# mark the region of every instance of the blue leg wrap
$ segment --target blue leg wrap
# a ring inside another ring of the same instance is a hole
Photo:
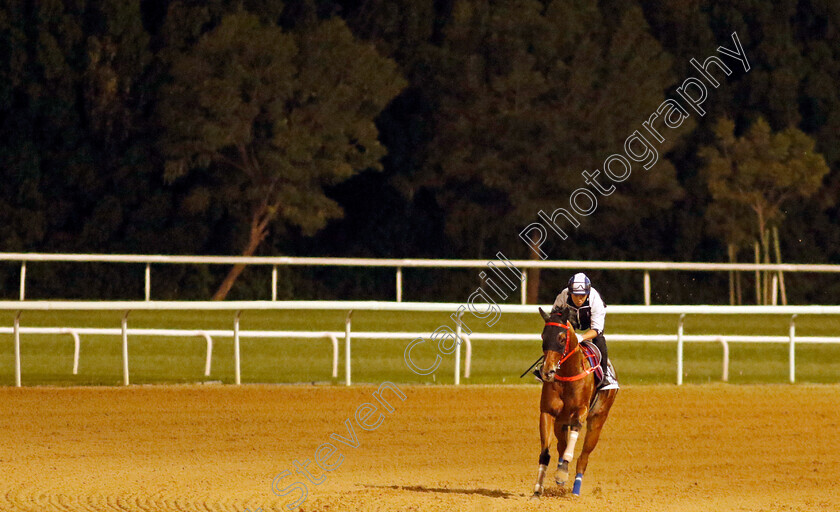
[[[579,496],[581,491],[582,480],[583,474],[579,473],[576,476],[573,487],[573,494],[577,496]]]

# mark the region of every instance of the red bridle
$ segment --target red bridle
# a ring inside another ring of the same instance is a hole
[[[578,350],[580,350],[580,343],[574,348],[576,349],[569,352],[569,332],[572,328],[571,324],[567,322],[566,325],[555,322],[546,322],[545,325],[557,326],[566,330],[566,337],[564,350],[562,358],[554,367],[555,375],[555,380],[564,381],[575,381],[583,378],[595,371],[597,367],[592,367],[579,374],[570,377],[560,376],[556,374],[557,369],[570,357]]]
[[[558,366],[568,358],[575,351],[569,352],[569,332],[572,328],[571,324],[568,321],[565,325],[557,322],[546,322],[545,325],[548,326],[557,326],[562,328],[566,331],[565,348],[564,346],[563,358],[558,364]]]

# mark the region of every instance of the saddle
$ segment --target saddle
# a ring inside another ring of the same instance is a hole
[[[604,372],[600,365],[602,356],[600,351],[597,346],[590,342],[585,341],[580,343],[581,349],[584,356],[592,368],[595,368],[594,373],[596,388],[600,387],[604,379]]]
[[[608,369],[609,375],[605,375],[600,363],[601,363],[602,354],[596,345],[587,341],[581,342],[581,350],[592,368],[595,368],[594,372],[596,390],[619,388],[618,383],[612,363],[608,361]]]

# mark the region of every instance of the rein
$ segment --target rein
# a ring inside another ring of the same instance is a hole
[[[555,374],[555,380],[562,381],[574,381],[579,380],[589,375],[595,371],[598,367],[591,367],[588,369],[581,373],[574,376],[568,377],[559,376]]]

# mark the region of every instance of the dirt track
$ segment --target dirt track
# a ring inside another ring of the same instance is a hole
[[[374,431],[364,431],[353,420],[358,449],[335,442],[345,459],[319,486],[311,485],[303,510],[351,511],[356,510],[582,510],[749,511],[840,511],[840,386],[738,386],[632,387],[622,389],[588,469],[581,498],[574,498],[551,484],[540,504],[527,501],[536,475],[538,448],[538,387],[403,387],[407,400],[390,399],[396,410]],[[175,386],[118,388],[0,388],[0,511],[93,510],[205,511],[281,510],[297,493],[280,498],[270,492],[273,476],[292,468],[292,460],[314,460],[315,449],[335,432],[348,437],[344,422],[363,403],[372,401],[373,388],[262,386]]]

